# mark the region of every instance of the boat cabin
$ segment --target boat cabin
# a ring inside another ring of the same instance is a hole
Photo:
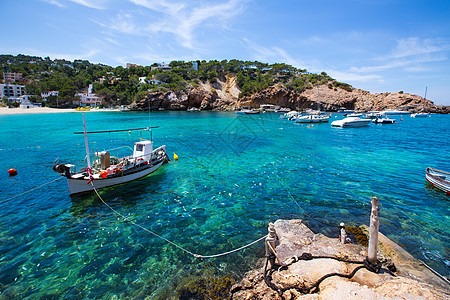
[[[134,158],[141,158],[145,160],[150,160],[153,149],[153,146],[152,141],[145,140],[145,141],[136,142],[134,146],[133,157]]]

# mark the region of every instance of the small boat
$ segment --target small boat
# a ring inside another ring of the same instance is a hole
[[[291,109],[289,108],[282,108],[284,107],[280,108],[276,110],[275,111],[275,112],[282,113],[286,113],[291,111]]]
[[[411,113],[407,111],[395,110],[386,110],[381,112],[382,115],[402,115],[409,114]]]
[[[442,171],[428,167],[426,170],[426,180],[433,186],[447,193],[447,195],[450,195],[450,173],[448,172]]]
[[[190,112],[195,112],[199,111],[199,108],[193,107],[190,108],[186,110]]]
[[[144,128],[116,130],[87,132],[83,115],[84,131],[75,133],[84,133],[85,137],[85,142],[87,167],[77,172],[75,166],[71,164],[56,164],[52,167],[54,171],[60,173],[67,178],[70,195],[94,190],[121,184],[144,177],[156,171],[163,165],[169,161],[164,145],[153,150],[153,142],[149,140],[142,140],[134,144],[134,149],[131,155],[120,157],[115,157],[110,155],[112,150],[117,151],[123,147],[94,153],[95,158],[91,166],[87,137],[87,133],[99,133],[138,130],[150,130],[150,127]]]
[[[380,112],[376,111],[370,111],[372,112],[368,112],[366,115],[367,120],[368,119],[372,119],[381,118],[381,116]]]
[[[258,114],[261,112],[257,110],[248,109],[243,111],[245,112],[243,113],[248,114]]]
[[[364,119],[357,117],[348,117],[341,120],[336,120],[331,123],[332,126],[339,127],[360,127],[369,125],[369,124],[371,121],[371,119]]]
[[[350,114],[345,115],[344,113],[344,116],[349,117],[362,117],[363,114],[361,113],[350,113],[352,114]]]
[[[415,118],[420,117],[428,117],[431,115],[428,113],[415,113],[411,114],[411,117]]]
[[[304,116],[300,116],[296,118],[295,117],[295,122],[298,123],[324,123],[328,122],[330,117],[327,115],[306,115]]]
[[[287,119],[292,120],[292,119],[297,117],[301,114],[299,112],[295,111],[292,111],[285,113],[281,115],[280,116],[281,119]]]
[[[391,119],[386,117],[382,118],[378,118],[372,119],[372,122],[376,124],[394,124],[396,120],[395,119]]]

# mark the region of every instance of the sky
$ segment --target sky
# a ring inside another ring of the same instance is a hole
[[[0,45],[0,54],[21,54],[70,60],[81,59],[96,63],[103,63],[114,67],[128,63],[143,65],[180,60],[229,60],[233,59],[271,63],[286,63],[313,73],[325,72],[338,81],[348,83],[355,87],[375,93],[403,91],[407,93],[424,96],[438,105],[450,105],[450,0],[273,0],[99,0],[0,0],[0,13],[3,35]]]

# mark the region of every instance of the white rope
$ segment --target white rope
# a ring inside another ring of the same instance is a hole
[[[123,215],[116,210],[105,202],[100,195],[93,184],[93,182],[90,183],[94,190],[97,195],[102,202],[104,204],[109,208],[115,213],[131,223],[132,224],[157,237],[161,239],[183,251],[195,257],[196,258],[213,258],[230,254],[239,251],[252,245],[258,242],[267,237],[267,235],[266,235],[262,237],[257,240],[250,243],[237,249],[222,253],[213,255],[202,255],[194,253],[171,241],[152,231],[138,224],[132,220],[131,220],[127,217]]]
[[[58,180],[62,179],[63,178],[62,176],[58,178],[46,183],[36,187],[24,192],[14,196],[8,199],[1,201],[0,204],[1,204],[8,201],[20,196],[28,193],[32,191],[42,187]]]

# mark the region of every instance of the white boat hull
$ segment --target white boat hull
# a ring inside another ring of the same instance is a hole
[[[67,178],[70,195],[79,193],[92,191],[94,190],[93,185],[97,189],[108,187],[125,183],[144,177],[154,172],[167,161],[164,160],[154,165],[139,171],[122,176],[118,177],[106,178],[100,178],[92,180],[93,187],[89,182],[89,178],[85,177],[77,179],[71,178]]]
[[[426,171],[426,180],[433,186],[447,193],[447,195],[450,195],[450,173],[433,169],[431,168],[427,168]]]
[[[299,117],[301,118],[296,118],[295,122],[298,123],[325,123],[329,122],[329,117],[311,117],[313,118],[307,117],[308,118]]]
[[[340,120],[337,120],[332,122],[331,125],[337,127],[361,127],[369,125],[369,124],[371,121],[371,119],[361,119],[358,117],[351,117]]]

